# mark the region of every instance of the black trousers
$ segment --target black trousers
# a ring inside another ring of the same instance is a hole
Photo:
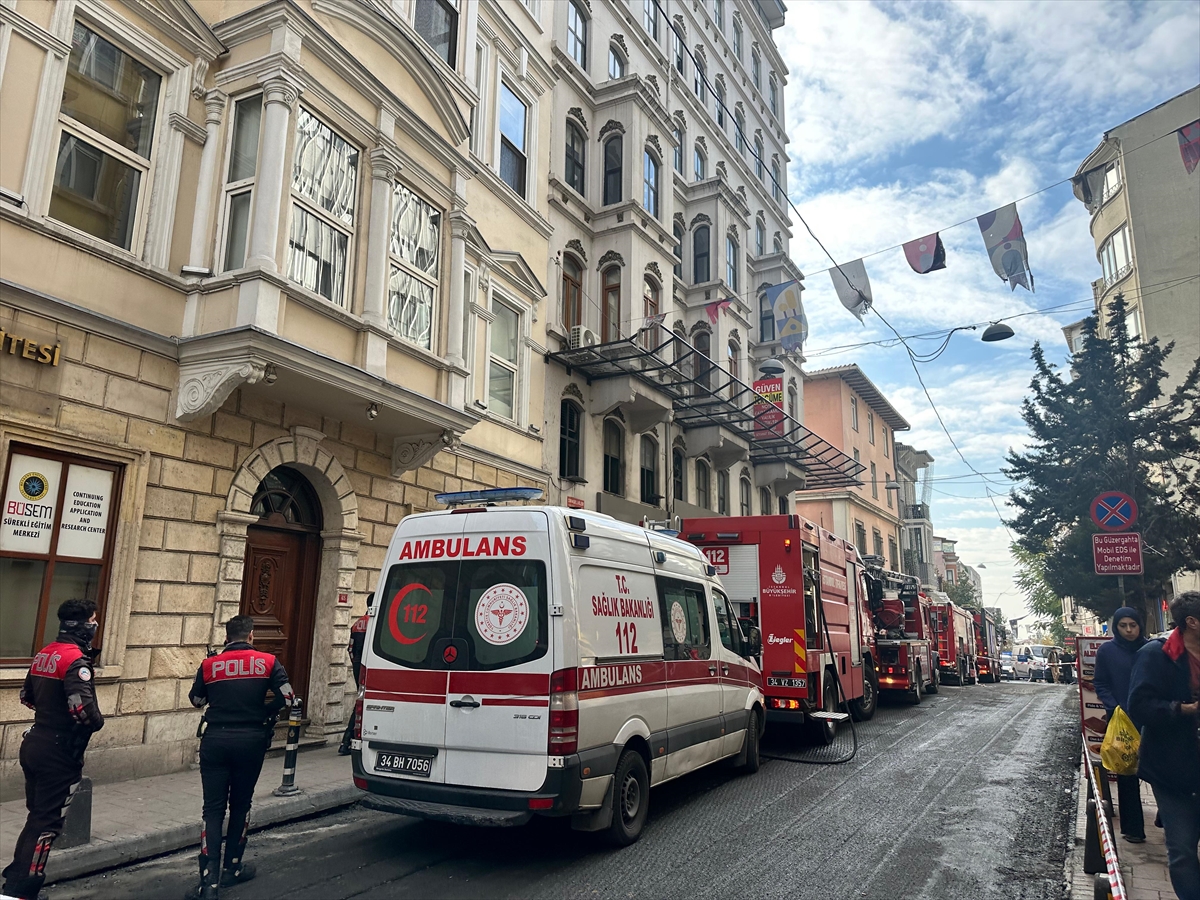
[[[1140,793],[1140,782],[1137,774],[1129,776],[1117,775],[1118,805],[1118,816],[1120,823],[1120,830],[1122,835],[1135,837],[1145,837],[1145,831],[1143,810]]]
[[[71,732],[59,732],[35,726],[25,736],[20,747],[20,762],[25,778],[26,805],[28,813],[25,825],[16,843],[13,861],[4,870],[4,894],[21,898],[36,898],[45,880],[45,866],[51,846],[62,832],[68,805],[82,777],[82,748],[76,747]]]
[[[225,869],[234,869],[243,859],[253,793],[262,768],[267,742],[263,726],[246,728],[209,728],[202,738],[199,755],[203,793],[203,825],[199,863],[202,880],[214,884],[218,882],[222,843],[222,828],[227,808],[229,815],[224,864]]]
[[[345,747],[349,747],[355,731],[357,711],[357,702],[351,705],[351,714],[343,734],[341,744]],[[356,688],[361,687],[360,678],[360,666],[353,666],[352,669]]]

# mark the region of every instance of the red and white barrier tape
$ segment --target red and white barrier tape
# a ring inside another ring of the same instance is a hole
[[[1104,811],[1102,794],[1095,773],[1095,768],[1089,761],[1086,766],[1092,790],[1092,795],[1095,800],[1095,814],[1097,818],[1101,845],[1105,860],[1108,875],[1110,894],[1114,900],[1127,900],[1114,842],[1107,816]]]

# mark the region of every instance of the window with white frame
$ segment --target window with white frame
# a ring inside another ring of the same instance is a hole
[[[757,48],[752,50],[751,68],[752,72],[752,81],[756,90],[761,90],[761,57]]]
[[[776,232],[773,238],[773,253],[783,253],[783,243],[782,238],[779,232]]]
[[[853,430],[858,431],[860,430],[859,419],[858,397],[850,396],[851,424]]]
[[[453,68],[456,63],[456,50],[458,26],[458,0],[413,0],[413,24],[415,29],[441,59]]]
[[[650,435],[642,435],[640,442],[640,477],[639,482],[641,503],[656,506],[661,502],[658,485],[658,444]]]
[[[693,162],[694,176],[694,181],[703,181],[707,176],[706,156],[698,143],[694,147],[694,158]]]
[[[775,340],[775,320],[773,308],[770,300],[767,294],[763,293],[760,297],[760,342],[767,343]]]
[[[760,218],[756,218],[755,227],[755,251],[757,256],[761,256],[765,255],[766,238],[766,229],[764,220]]]
[[[875,444],[875,419],[872,411],[868,410],[867,414],[868,436],[869,443],[873,445]]]
[[[615,46],[610,46],[608,60],[608,75],[610,79],[616,79],[624,77],[626,70],[626,65],[624,57]]]
[[[742,476],[740,479],[740,514],[745,517],[752,515],[752,485],[749,478]]]
[[[755,166],[755,173],[757,178],[761,181],[765,179],[764,146],[763,141],[761,137],[756,137],[754,142]]]
[[[735,17],[733,24],[733,49],[735,58],[740,62],[742,58],[743,32],[741,21]]]
[[[388,323],[391,329],[406,340],[426,349],[431,349],[436,296],[438,292],[442,213],[402,184],[394,186],[390,247],[391,261],[388,291]]]
[[[696,462],[696,497],[697,505],[705,509],[711,509],[711,471],[707,462],[699,458]]]
[[[659,20],[656,0],[643,0],[642,17],[642,23],[644,28],[654,42],[659,41]]]
[[[727,236],[726,247],[726,284],[731,291],[736,293],[739,288],[739,244],[732,236]]]
[[[763,487],[759,489],[759,515],[771,515],[773,512],[772,496],[769,488]]]
[[[585,195],[585,164],[586,140],[581,129],[574,122],[568,121],[566,127],[564,170],[564,178],[567,184],[582,196]]]
[[[619,134],[611,137],[605,142],[603,152],[603,204],[607,205],[620,202],[622,198],[623,164],[623,139]]]
[[[262,93],[234,101],[224,200],[224,244],[223,271],[229,271],[241,268],[244,264],[248,237],[249,214],[255,181],[262,112]]]
[[[501,82],[500,95],[499,127],[501,139],[500,164],[500,177],[522,198],[526,198],[528,107],[505,82]]]
[[[745,126],[745,118],[744,113],[740,110],[735,111],[735,147],[738,153],[744,156],[746,151]]]
[[[707,89],[706,68],[704,60],[698,57],[695,61],[694,92],[702,107],[706,107],[707,99]]]
[[[684,148],[684,133],[682,127],[676,126],[673,133],[674,140],[675,144],[673,152],[673,164],[675,172],[683,173]]]
[[[489,398],[488,411],[511,420],[515,420],[518,382],[518,359],[521,328],[521,318],[518,312],[503,303],[495,303],[493,307],[495,318],[490,327]]]
[[[675,241],[673,252],[675,259],[673,266],[673,273],[675,277],[683,279],[683,250],[684,228],[681,222],[677,221],[673,225],[673,234]]]
[[[717,512],[721,515],[729,515],[729,474],[727,470],[720,470],[717,474]]]
[[[768,79],[768,104],[770,111],[773,116],[778,116],[778,83],[773,72]]]
[[[481,154],[483,150],[483,128],[481,124],[485,119],[483,110],[485,89],[485,72],[487,56],[487,51],[484,43],[477,43],[475,50],[475,85],[478,101],[471,111],[471,119],[470,150],[476,154]]]
[[[577,0],[568,0],[567,13],[567,53],[585,72],[587,68],[587,33],[588,21]]]
[[[686,74],[686,55],[683,38],[679,31],[672,29],[672,54],[674,67],[681,76]]]
[[[1127,224],[1123,224],[1102,245],[1099,255],[1101,265],[1106,286],[1110,286],[1129,273],[1132,267],[1132,255]]]
[[[624,430],[615,419],[605,419],[603,427],[603,490],[608,493],[622,495],[624,491]]]
[[[1107,202],[1111,197],[1115,195],[1122,183],[1121,164],[1119,160],[1115,160],[1107,166],[1105,170],[1101,198],[1102,203]]]
[[[724,27],[724,0],[714,0],[713,11],[713,19],[718,31],[723,31]]]
[[[643,180],[643,206],[653,217],[658,218],[660,213],[659,206],[659,162],[648,148],[644,153]]]
[[[714,90],[715,116],[718,127],[724,130],[725,126],[725,90],[723,82],[719,80],[714,84]]]
[[[685,486],[685,469],[686,465],[683,451],[677,447],[672,449],[672,494],[674,500],[686,501]]]
[[[125,250],[133,251],[144,214],[163,77],[82,23],[75,22],[59,119],[61,127],[48,216]]]
[[[340,306],[345,306],[348,295],[348,263],[355,222],[359,151],[308,110],[302,106],[298,112],[292,186],[292,210],[289,243],[288,278]]]
[[[782,183],[782,175],[779,161],[774,159],[771,166],[772,182],[772,197],[777,203],[782,201],[783,196]]]

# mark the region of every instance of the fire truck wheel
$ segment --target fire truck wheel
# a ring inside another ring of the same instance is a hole
[[[840,711],[837,700],[838,693],[833,672],[830,670],[825,673],[825,685],[823,695],[823,711],[833,713]],[[836,738],[837,722],[833,720],[818,721],[814,728],[814,732],[818,743],[827,746],[832,744]]]
[[[929,684],[925,688],[926,693],[932,695],[938,694],[940,686],[940,675],[938,669],[935,667]]]
[[[876,711],[879,693],[873,666],[868,659],[864,665],[863,692],[862,696],[850,703],[850,710],[855,721],[866,721],[872,718]]]
[[[909,695],[911,701],[914,706],[921,704],[924,689],[922,672],[918,664],[914,671],[913,687]]]
[[[608,836],[610,841],[618,846],[626,846],[638,840],[647,818],[649,794],[649,780],[645,760],[636,750],[627,749],[620,758],[614,778],[612,819]]]
[[[761,765],[760,746],[761,724],[761,713],[756,710],[751,713],[747,726],[743,752],[744,757],[737,769],[745,774],[752,774],[757,772]]]

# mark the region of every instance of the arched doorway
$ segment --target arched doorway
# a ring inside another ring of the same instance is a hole
[[[255,647],[280,659],[297,691],[305,691],[309,683],[321,542],[322,515],[320,503],[312,486],[298,471],[286,466],[277,466],[259,484],[251,505],[251,514],[259,517],[257,523],[248,526],[240,612],[255,619]]]

